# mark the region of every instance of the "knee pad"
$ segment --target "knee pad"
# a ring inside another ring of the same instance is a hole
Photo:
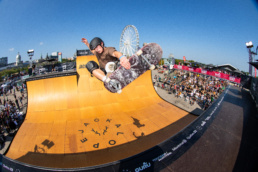
[[[105,76],[107,73],[105,69],[103,68],[99,68],[104,72]]]
[[[92,74],[92,73],[94,70],[99,68],[98,64],[94,61],[89,61],[86,65],[86,67],[91,74]]]

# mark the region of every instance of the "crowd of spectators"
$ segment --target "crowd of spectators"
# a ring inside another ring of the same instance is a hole
[[[198,103],[199,106],[204,110],[206,110],[219,96],[224,90],[229,83],[229,82],[216,77],[204,75],[187,71],[175,70],[174,71],[170,73],[169,71],[154,76],[154,86],[160,87],[168,92],[168,94],[171,94],[178,98],[184,99],[185,102],[190,104],[191,105]],[[163,76],[161,78],[161,75],[165,75]]]
[[[12,85],[7,89],[3,89],[1,93],[0,102],[0,110],[1,108],[0,115],[0,148],[1,150],[3,146],[7,135],[15,134],[15,133],[21,124],[23,122],[24,118],[22,110],[24,105],[23,103],[24,95],[25,84],[21,85],[23,86],[12,86]]]

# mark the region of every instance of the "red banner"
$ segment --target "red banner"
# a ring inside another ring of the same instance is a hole
[[[237,77],[231,76],[228,74],[223,73],[219,72],[211,71],[199,68],[195,68],[186,66],[178,65],[174,65],[174,69],[186,70],[187,71],[198,73],[206,75],[208,75],[224,79],[228,80],[233,82],[240,83],[241,80],[242,79]]]

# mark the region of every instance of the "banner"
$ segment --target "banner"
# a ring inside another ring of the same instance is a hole
[[[227,74],[220,72],[210,71],[205,69],[197,68],[190,67],[186,66],[178,65],[174,65],[174,69],[184,70],[188,71],[202,74],[216,77],[223,79],[228,80],[232,82],[239,83],[241,82],[241,78],[236,77],[232,76],[231,76],[228,74]]]
[[[91,51],[88,49],[84,49],[86,50],[77,50],[76,53],[77,56],[84,56],[89,55],[93,55]]]

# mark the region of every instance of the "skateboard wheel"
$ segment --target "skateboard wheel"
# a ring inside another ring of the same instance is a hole
[[[155,68],[154,64],[153,66],[152,64],[149,69],[152,70],[156,69]]]
[[[138,56],[140,56],[143,52],[141,49],[135,54]]]
[[[108,83],[110,80],[111,79],[107,77],[105,82]]]
[[[115,68],[115,63],[113,62],[108,62],[105,67],[105,69],[107,73],[111,73],[114,72]]]
[[[117,93],[120,94],[122,93],[122,90],[118,90]]]

